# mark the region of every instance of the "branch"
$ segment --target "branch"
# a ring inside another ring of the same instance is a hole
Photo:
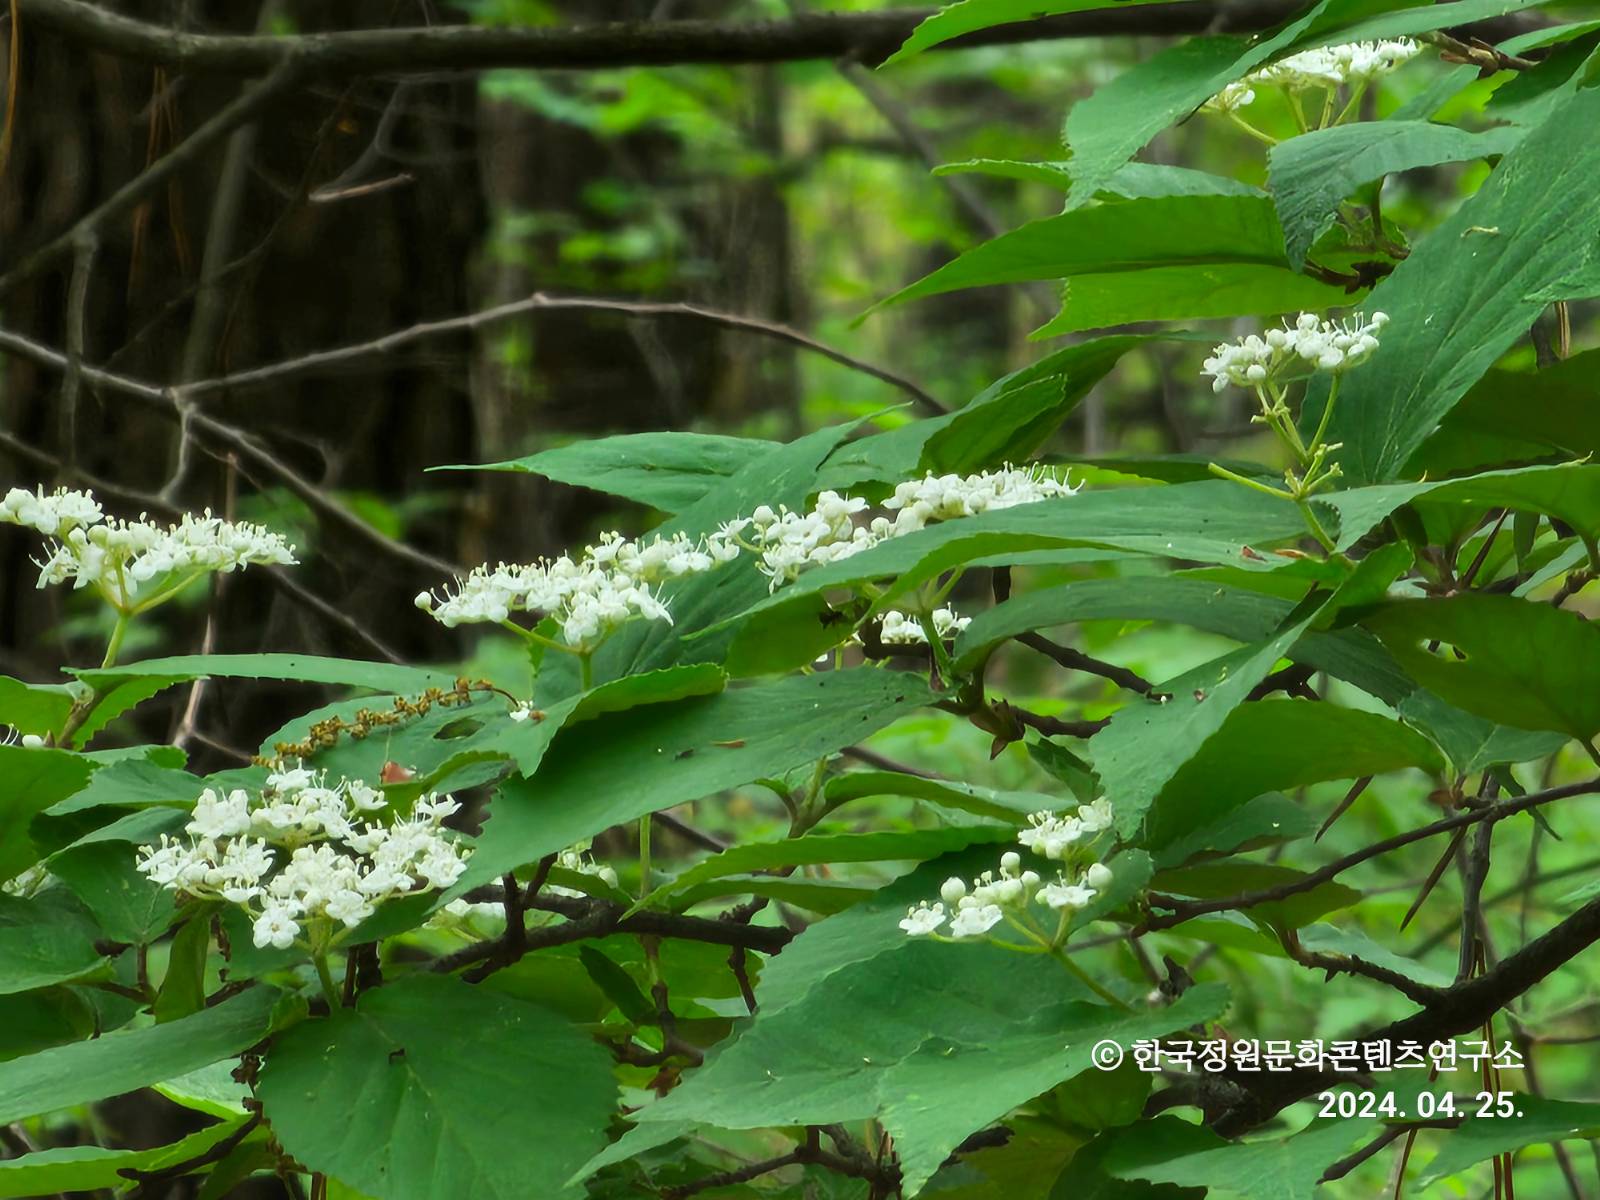
[[[88,48],[184,70],[239,74],[258,73],[289,61],[322,78],[415,74],[508,67],[586,70],[693,63],[757,63],[846,58],[876,66],[889,56],[933,9],[807,14],[764,23],[700,20],[613,22],[574,27],[521,28],[434,26],[282,36],[195,34],[138,21],[79,0],[28,0],[28,18],[35,29],[51,31]],[[941,45],[942,49],[1059,39],[1125,35],[1165,36],[1265,30],[1300,11],[1301,0],[1188,0],[1146,7],[1121,6],[988,28]],[[1456,34],[1496,41],[1531,28],[1528,22],[1504,17],[1461,26]]]
[[[937,415],[949,412],[945,405],[910,379],[847,354],[791,327],[774,322],[687,303],[634,301],[585,297],[564,297],[535,292],[529,297],[470,314],[421,323],[367,341],[174,387],[171,391],[180,400],[197,400],[205,396],[270,382],[280,383],[331,367],[389,354],[414,342],[439,335],[474,331],[537,311],[593,310],[633,317],[672,317],[696,319],[795,345],[898,388]]]
[[[440,974],[488,960],[497,969],[509,965],[526,953],[547,947],[619,933],[657,936],[753,950],[770,955],[778,953],[795,935],[787,929],[752,926],[741,922],[646,911],[627,916],[628,906],[606,900],[524,894],[522,908],[558,913],[568,918],[563,924],[526,931],[519,940],[510,930],[503,937],[482,941],[434,961],[429,969]],[[503,902],[504,894],[498,886],[473,889],[471,899]]]
[[[1024,633],[1015,638],[1018,642],[1049,657],[1066,669],[1082,671],[1103,677],[1125,688],[1144,694],[1151,692],[1153,685],[1135,672],[1094,658],[1074,649],[1057,644],[1036,633]]]
[[[1152,892],[1149,896],[1150,903],[1169,910],[1167,914],[1150,916],[1135,932],[1143,933],[1172,927],[1194,917],[1220,911],[1238,911],[1305,892],[1332,880],[1349,868],[1407,845],[1487,820],[1494,822],[1553,801],[1600,791],[1600,778],[1529,794],[1508,802],[1469,810],[1371,845],[1289,883],[1231,897],[1202,901],[1182,899]]]
[[[1472,1031],[1491,1019],[1494,1014],[1600,939],[1600,899],[1595,899],[1484,974],[1440,991],[1430,1007],[1360,1037],[1364,1043],[1413,1041],[1428,1044]],[[1216,1131],[1228,1136],[1248,1130],[1323,1086],[1326,1078],[1319,1072],[1304,1071],[1273,1075],[1229,1075],[1247,1094],[1215,1123]]]

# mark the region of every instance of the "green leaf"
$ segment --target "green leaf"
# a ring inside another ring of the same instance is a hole
[[[202,1009],[205,999],[205,980],[207,953],[210,947],[210,906],[201,906],[179,928],[170,945],[167,969],[152,1010],[156,1023],[164,1023],[184,1018]]]
[[[1502,160],[1483,187],[1437,228],[1373,292],[1363,309],[1388,313],[1392,320],[1372,361],[1346,378],[1328,438],[1345,444],[1339,459],[1347,475],[1357,483],[1394,479],[1423,440],[1499,356],[1526,332],[1545,302],[1528,298],[1537,288],[1585,265],[1594,250],[1600,198],[1591,183],[1600,167],[1600,142],[1586,134],[1600,122],[1600,89],[1574,94]],[[1307,413],[1320,413],[1326,389],[1317,385],[1307,400]],[[1562,212],[1562,221],[1547,229],[1538,214]]]
[[[665,431],[618,435],[581,441],[517,459],[481,465],[451,465],[431,469],[526,472],[563,483],[616,495],[667,513],[677,513],[694,505],[730,477],[778,447],[776,442],[693,432]]]
[[[34,816],[79,790],[89,779],[95,763],[68,751],[43,748],[29,749],[14,745],[0,745],[0,881],[8,880],[38,861],[40,851],[30,838],[28,827]]]
[[[442,1194],[474,1200],[566,1195],[563,1185],[574,1169],[599,1148],[617,1097],[608,1057],[588,1036],[548,1010],[449,978],[422,975],[366,991],[354,1009],[343,1009],[328,1018],[304,1022],[276,1040],[257,1089],[275,1134],[288,1152],[308,1167],[337,1177],[378,1200],[430,1200]]]
[[[1280,311],[1279,293],[1297,297],[1294,303],[1319,308],[1348,301],[1342,290],[1293,274],[1287,266],[1282,233],[1272,202],[1265,197],[1200,195],[1141,199],[1074,211],[1035,221],[977,246],[938,270],[880,302],[875,309],[910,299],[972,287],[1034,280],[1069,279],[1063,314],[1041,331],[1041,335],[1129,319],[1077,321],[1077,312],[1113,312],[1111,296],[1118,305],[1146,304],[1143,319],[1202,317]],[[1247,283],[1271,283],[1274,273],[1285,281],[1258,303]],[[1194,287],[1161,299],[1176,278],[1197,281]],[[1074,288],[1081,283],[1088,298],[1074,302]],[[1141,282],[1146,273],[1161,281],[1160,289]],[[1215,300],[1206,301],[1206,286],[1221,288]],[[1113,282],[1128,272],[1138,273],[1132,282]]]
[[[97,1014],[75,988],[60,986],[9,995],[0,995],[0,1062],[89,1037],[95,1033],[99,1024]]]
[[[1207,1187],[1207,1197],[1246,1200],[1314,1200],[1320,1175],[1359,1139],[1370,1135],[1372,1121],[1335,1120],[1314,1123],[1293,1137],[1227,1144],[1184,1152],[1184,1143],[1170,1140],[1170,1130],[1154,1122],[1144,1122],[1117,1133],[1105,1160],[1105,1169],[1115,1177]]]
[[[1098,197],[1127,199],[1203,195],[1264,196],[1262,189],[1222,175],[1175,165],[1132,162],[1120,167]],[[973,173],[1047,184],[1068,192],[1072,181],[1070,161],[1038,162],[986,159],[977,159],[940,166],[933,171],[937,176]]]
[[[1124,837],[1132,836],[1145,820],[1147,811],[1182,766],[1193,758],[1308,628],[1309,616],[1258,645],[1244,647],[1161,684],[1150,698],[1140,698],[1117,712],[1091,743],[1094,763],[1105,793],[1115,810],[1117,832]]]
[[[1592,683],[1600,674],[1600,631],[1577,614],[1541,603],[1501,596],[1470,594],[1446,598],[1392,603],[1362,620],[1418,682],[1446,701],[1492,721],[1522,729],[1553,730],[1587,741],[1600,732],[1600,697]],[[1427,648],[1434,640],[1440,643],[1436,652]]]
[[[1233,263],[1206,263],[1114,273],[1077,275],[1067,279],[1062,288],[1062,307],[1056,316],[1029,336],[1044,339],[1082,330],[1099,329],[1144,320],[1192,319],[1275,314],[1287,311],[1322,309],[1350,304],[1350,293],[1342,285],[1326,283],[1281,266]],[[1336,269],[1346,267],[1351,256],[1344,253],[1321,264]]]
[[[1328,780],[1350,779],[1413,767],[1436,773],[1443,768],[1438,755],[1427,740],[1400,723],[1380,715],[1323,702],[1287,699],[1265,699],[1237,707],[1167,783],[1146,818],[1146,845],[1159,848],[1216,820],[1253,798],[1273,790],[1288,790]]]
[[[134,759],[110,764],[97,769],[85,787],[50,808],[49,816],[57,817],[101,806],[138,809],[155,806],[189,807],[202,789],[202,780],[193,774],[144,759]]]
[[[1505,154],[1521,140],[1525,130],[1511,125],[1478,133],[1428,122],[1386,120],[1331,127],[1281,142],[1269,150],[1269,183],[1284,230],[1289,263],[1298,270],[1313,243],[1332,225],[1338,204],[1361,185],[1389,174],[1426,166]]]
[[[1565,734],[1508,728],[1474,715],[1447,703],[1429,691],[1419,688],[1401,702],[1397,711],[1401,718],[1429,736],[1445,754],[1459,777],[1497,765],[1538,760],[1556,752],[1569,740]]]
[[[897,51],[884,62],[885,66],[907,59],[932,47],[975,31],[998,25],[1034,20],[1056,15],[1128,6],[1128,0],[1114,6],[1105,0],[957,0],[922,21]],[[1158,3],[1166,0],[1133,0],[1134,3]]]
[[[1486,373],[1445,417],[1408,463],[1405,474],[1411,478],[1426,472],[1433,477],[1565,452],[1574,458],[1600,453],[1600,349],[1577,354],[1538,371],[1493,369]]]
[[[163,934],[176,915],[175,892],[154,883],[136,869],[133,848],[124,842],[102,841],[78,846],[57,854],[49,860],[49,870],[80,898],[95,918],[105,936],[114,941],[145,945]]]
[[[264,1037],[280,993],[259,985],[180,1021],[113,1032],[89,1041],[70,1044],[0,1064],[0,1124],[131,1091],[240,1053]]]
[[[956,641],[956,665],[961,670],[972,670],[995,646],[1022,633],[1081,621],[1106,619],[1163,621],[1190,626],[1243,641],[1259,640],[1272,632],[1292,610],[1292,604],[1268,595],[1175,575],[1154,575],[1082,580],[1014,595],[1002,603],[977,614]]]
[[[965,1137],[1061,1081],[1089,1069],[1093,1044],[1108,1037],[1124,1045],[1215,1017],[1225,1008],[1225,990],[1213,984],[1192,989],[1168,1009],[1126,1012],[1083,1001],[1088,992],[1049,958],[1009,954],[992,946],[958,947],[918,941],[901,952],[875,960],[863,970],[844,971],[819,981],[803,999],[771,1015],[762,1009],[749,1030],[663,1100],[640,1112],[641,1125],[689,1120],[735,1129],[770,1125],[821,1124],[877,1118],[896,1141],[908,1194],[914,1194]]]
[[[294,654],[262,653],[177,656],[119,665],[111,668],[73,671],[78,678],[99,690],[107,690],[131,678],[160,677],[175,683],[201,678],[277,679],[368,688],[386,694],[417,695],[431,687],[453,688],[456,676],[445,672],[395,664]]]
[[[244,1118],[218,1123],[169,1145],[143,1150],[120,1150],[91,1146],[74,1146],[43,1150],[0,1161],[0,1198],[37,1197],[60,1194],[120,1190],[128,1185],[130,1176],[122,1172],[158,1172],[201,1156],[238,1130]]]
[[[18,993],[83,978],[97,971],[107,961],[95,948],[96,928],[76,899],[63,889],[49,888],[28,899],[0,893],[0,994]]]
[[[1449,1132],[1437,1155],[1424,1168],[1416,1186],[1424,1188],[1499,1154],[1536,1144],[1554,1143],[1571,1138],[1592,1138],[1600,1135],[1600,1104],[1561,1101],[1517,1092],[1514,1099],[1517,1111],[1515,1116],[1475,1119],[1477,1101],[1463,1101],[1469,1116],[1459,1127]]]
[[[1318,819],[1288,797],[1275,793],[1269,793],[1231,809],[1215,820],[1163,844],[1155,853],[1155,864],[1159,869],[1182,865],[1194,857],[1254,848],[1260,845],[1290,841],[1312,834],[1319,827]]]
[[[1377,485],[1328,494],[1315,502],[1339,513],[1338,545],[1347,550],[1401,505],[1424,499],[1430,504],[1459,506],[1481,510],[1497,507],[1542,513],[1568,523],[1588,542],[1600,534],[1600,464],[1569,463],[1481,473],[1454,480]]]
[[[682,893],[715,878],[772,868],[805,865],[927,859],[976,844],[991,844],[1014,841],[1017,832],[1013,826],[979,825],[922,830],[835,834],[813,834],[772,842],[755,842],[734,846],[700,862],[651,892],[634,906],[635,910],[667,906]]]
[[[787,678],[672,704],[635,709],[576,727],[554,745],[533,780],[512,780],[501,788],[459,891],[642,815],[799,767],[863,738],[932,699],[925,679],[891,671],[863,669]]]
[[[66,685],[32,685],[0,674],[0,725],[10,725],[20,733],[43,736],[55,733],[63,727],[74,701]]]

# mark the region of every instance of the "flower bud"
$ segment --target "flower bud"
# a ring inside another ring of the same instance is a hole
[[[1103,890],[1112,882],[1113,874],[1111,870],[1102,863],[1095,863],[1086,870],[1083,877],[1084,884],[1098,891]]]
[[[1002,873],[1009,875],[1019,871],[1021,863],[1020,855],[1013,851],[1009,851],[1002,855],[1000,862]]]
[[[946,904],[955,905],[965,896],[967,890],[964,881],[959,878],[951,877],[945,881],[940,890],[940,896]]]

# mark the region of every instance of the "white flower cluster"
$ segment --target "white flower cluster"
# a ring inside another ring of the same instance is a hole
[[[1029,818],[1029,826],[1018,834],[1018,842],[1036,854],[1052,861],[1063,861],[1069,856],[1071,847],[1083,838],[1093,836],[1111,827],[1113,820],[1112,807],[1107,799],[1101,798],[1080,807],[1074,812],[1065,816],[1057,816],[1048,812],[1033,813]]]
[[[683,534],[641,542],[625,539],[613,532],[602,535],[599,543],[588,547],[576,561],[567,556],[525,565],[479,566],[441,601],[426,591],[416,596],[416,605],[448,628],[464,623],[506,621],[512,612],[523,611],[556,618],[566,644],[579,652],[591,649],[621,625],[635,618],[672,620],[666,606],[652,589],[661,582],[707,571],[738,556],[740,547],[719,534],[699,542]]]
[[[596,877],[613,889],[618,883],[618,877],[614,869],[606,864],[596,864],[589,852],[589,842],[562,851],[558,854],[555,865],[560,868],[577,873]],[[546,890],[555,895],[567,897],[579,897],[585,894],[580,891],[547,883]]]
[[[761,505],[749,517],[726,525],[718,534],[731,539],[750,529],[748,547],[760,555],[760,569],[771,578],[773,590],[809,569],[846,558],[892,538],[919,530],[934,523],[1074,494],[1075,488],[1054,478],[1043,467],[1015,468],[1008,464],[998,470],[965,476],[928,474],[922,479],[901,483],[882,506],[894,516],[874,516],[863,526],[852,519],[869,508],[867,500],[827,491],[820,493],[810,511],[803,513]]]
[[[387,806],[383,792],[359,780],[345,780],[329,787],[324,776],[301,767],[273,773],[259,797],[241,788],[223,794],[208,788],[200,795],[185,830],[193,838],[188,844],[162,835],[159,846],[142,846],[136,868],[162,887],[244,905],[253,917],[253,940],[257,946],[291,947],[305,922],[322,918],[353,927],[372,914],[379,903],[400,895],[448,888],[461,876],[470,852],[443,833],[440,822],[460,808],[454,798],[429,795],[418,798],[409,817],[380,825],[364,819]]]
[[[885,644],[927,644],[927,634],[919,619],[897,610],[888,610],[882,616],[880,640]],[[942,607],[934,610],[931,615],[936,635],[943,641],[967,628],[971,622],[971,618],[958,615],[953,609]]]
[[[144,519],[130,522],[105,518],[92,494],[61,489],[49,495],[13,488],[0,503],[0,522],[18,524],[60,540],[52,544],[50,554],[42,563],[38,586],[71,582],[76,589],[92,585],[120,612],[132,611],[140,586],[154,579],[211,572],[225,572],[253,564],[294,564],[293,549],[283,537],[255,524],[227,522],[206,512],[198,517],[186,513],[178,525],[164,527]]]
[[[1356,42],[1304,51],[1264,67],[1229,85],[1208,103],[1208,107],[1227,113],[1252,104],[1257,86],[1277,86],[1293,92],[1321,89],[1335,89],[1344,84],[1363,84],[1402,65],[1421,52],[1422,46],[1411,38],[1371,42]]]
[[[941,886],[939,902],[924,901],[908,909],[907,915],[898,925],[911,937],[934,934],[949,920],[948,936],[956,940],[983,936],[1010,913],[1021,918],[1029,903],[1038,903],[1054,910],[1076,910],[1086,906],[1113,881],[1112,870],[1100,862],[1089,862],[1080,869],[1073,869],[1074,845],[1111,827],[1112,807],[1103,797],[1063,817],[1042,811],[1029,817],[1029,826],[1018,834],[1018,842],[1041,857],[1067,864],[1054,881],[1044,882],[1034,870],[1022,870],[1021,856],[1013,850],[1002,855],[999,873],[984,872],[969,884],[959,878],[950,878]]]
[[[1294,324],[1216,346],[1211,356],[1204,361],[1202,373],[1213,377],[1213,391],[1221,392],[1229,385],[1252,388],[1290,376],[1299,368],[1340,373],[1366,362],[1379,346],[1378,335],[1390,320],[1384,312],[1373,312],[1366,324],[1346,324],[1322,320],[1310,313],[1301,313]]]

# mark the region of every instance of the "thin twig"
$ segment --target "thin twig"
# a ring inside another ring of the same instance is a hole
[[[1497,805],[1475,808],[1373,844],[1292,881],[1275,887],[1213,900],[1187,900],[1151,893],[1149,897],[1151,904],[1170,910],[1167,914],[1154,914],[1141,924],[1140,932],[1169,928],[1197,916],[1224,911],[1239,911],[1306,892],[1334,879],[1345,870],[1413,843],[1488,820],[1497,822],[1513,815],[1559,800],[1600,791],[1600,777],[1523,796]]]
[[[542,292],[473,313],[421,323],[366,341],[187,384],[172,389],[179,398],[193,400],[267,383],[281,384],[287,380],[389,354],[421,340],[454,333],[473,332],[536,312],[587,310],[638,318],[678,318],[698,320],[791,344],[898,388],[936,415],[950,411],[945,405],[915,382],[899,374],[847,354],[787,325],[690,303],[638,301],[592,297],[556,296]]]
[[[1082,671],[1102,677],[1130,690],[1143,694],[1151,692],[1154,686],[1135,671],[1096,659],[1073,648],[1060,645],[1036,633],[1029,632],[1016,636],[1018,642],[1049,657],[1066,669]]]

